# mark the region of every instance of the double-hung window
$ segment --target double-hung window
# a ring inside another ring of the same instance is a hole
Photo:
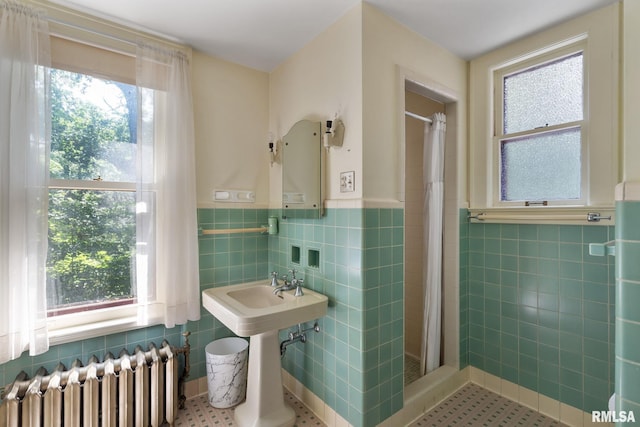
[[[496,116],[495,149],[498,155],[497,186],[498,205],[582,205],[584,200],[586,174],[583,170],[585,152],[584,131],[585,103],[584,84],[585,79],[584,54],[582,46],[577,45],[495,71]]]
[[[70,324],[78,324],[73,317],[82,316],[85,322],[105,321],[125,315],[122,309],[128,306],[133,309],[137,299],[136,278],[136,172],[138,151],[137,134],[137,89],[135,84],[134,57],[52,36],[52,66],[50,70],[51,138],[49,165],[49,228],[47,266],[47,315],[58,324],[66,326],[65,316]]]
[[[49,316],[134,303],[135,295],[134,265],[136,235],[135,198],[136,144],[135,124],[137,115],[136,86],[85,74],[58,69],[51,69],[51,118],[52,122],[50,165],[49,218],[49,235],[47,273],[47,306]]]
[[[470,61],[469,74],[469,171],[468,188],[469,206],[472,214],[484,213],[485,221],[498,221],[584,223],[589,212],[597,212],[604,216],[611,215],[614,204],[614,189],[619,180],[619,5],[611,5],[576,18],[494,50]]]

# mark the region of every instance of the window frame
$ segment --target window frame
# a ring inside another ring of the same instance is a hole
[[[96,306],[93,310],[77,310],[47,317],[47,325],[49,333],[50,343],[55,345],[142,328],[164,324],[164,305],[156,299],[157,293],[154,276],[148,277],[145,284],[138,283],[140,276],[136,275],[132,284],[135,289],[136,294],[131,303],[115,304],[108,301],[101,305],[92,303],[77,307]],[[135,192],[140,190],[140,183],[129,181],[88,180],[49,178],[48,189]],[[118,77],[89,70],[74,68],[66,68],[58,63],[51,67],[79,73],[106,80],[115,80],[128,82]],[[143,88],[153,91],[153,112],[166,111],[166,97],[161,88]],[[153,193],[154,200],[158,197],[157,190],[153,184],[142,184],[142,191]],[[164,140],[164,135],[161,129],[157,129],[157,122],[154,113],[153,133],[157,139]],[[140,202],[136,202],[136,218],[140,220]],[[134,253],[135,263],[140,259]],[[157,233],[154,226],[154,240]],[[83,45],[83,41],[73,40]],[[109,55],[113,55],[114,51],[108,51]],[[126,56],[125,52],[116,52]],[[155,256],[151,263],[156,263]],[[139,147],[136,156],[140,155]],[[94,46],[90,42],[86,46]],[[156,174],[155,168],[151,173]]]
[[[65,313],[65,309],[59,309],[63,314],[55,314],[46,316],[51,342],[55,344],[102,335],[106,333],[114,333],[139,327],[137,312],[139,303],[136,296],[132,299],[127,301],[119,301],[116,305],[112,302],[94,303],[79,305]],[[49,178],[48,190],[78,190],[97,191],[136,192],[136,182],[128,181],[116,181]],[[80,70],[73,67],[63,67],[58,63],[51,68],[58,69],[86,75],[103,80],[124,80],[113,76]],[[133,277],[131,286],[135,289],[137,278]],[[88,306],[97,307],[92,309],[83,309]],[[77,43],[83,44],[82,41],[73,40]],[[150,324],[159,323],[159,319]],[[48,306],[46,311],[52,310]]]
[[[52,68],[83,74],[105,80],[113,80],[135,85],[135,46],[130,46],[126,43],[113,43],[120,37],[112,38],[77,30],[70,27],[53,25],[51,34],[52,46]],[[132,303],[114,306],[109,304],[90,310],[80,310],[46,317],[51,345],[55,345],[121,332],[162,323],[161,306],[153,301],[146,302],[149,315],[145,317],[144,324],[140,322],[139,308],[142,303],[135,297]],[[125,181],[121,182],[98,180],[85,180],[49,178],[49,189],[136,192],[137,182]],[[68,47],[76,47],[80,50],[78,55],[71,55]],[[60,46],[57,57],[55,47],[56,43]],[[116,57],[121,58],[120,62],[113,63]],[[131,286],[136,287],[136,277]],[[101,64],[107,68],[101,69]]]
[[[511,207],[523,207],[528,206],[523,200],[514,201],[502,200],[502,181],[501,177],[502,167],[501,143],[504,141],[525,137],[531,137],[573,128],[579,128],[581,141],[580,160],[581,164],[580,183],[580,199],[564,199],[546,200],[544,206],[578,207],[586,205],[589,188],[588,163],[588,134],[586,130],[588,126],[588,101],[589,97],[588,78],[588,57],[586,40],[582,39],[566,45],[537,54],[515,60],[493,70],[493,90],[492,109],[494,118],[492,144],[492,156],[496,165],[492,169],[492,206],[500,208]],[[572,56],[582,53],[583,75],[583,119],[539,128],[537,128],[510,133],[504,133],[504,82],[506,77],[537,67],[544,66]],[[532,200],[531,206],[541,206],[540,201]]]

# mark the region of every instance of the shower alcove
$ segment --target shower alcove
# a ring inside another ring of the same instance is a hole
[[[404,256],[404,334],[405,356],[405,402],[426,391],[436,383],[440,383],[459,370],[459,324],[459,237],[458,156],[459,108],[456,94],[436,83],[407,72],[401,73],[398,108],[401,112],[400,129],[401,152],[400,157],[400,200],[404,201],[405,223]],[[444,196],[442,252],[442,275],[440,367],[423,376],[420,370],[420,360],[424,322],[423,245],[424,215],[423,164],[424,128],[431,125],[409,115],[404,115],[405,111],[428,118],[437,112],[446,114],[446,127],[444,165]]]

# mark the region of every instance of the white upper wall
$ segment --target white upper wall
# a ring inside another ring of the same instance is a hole
[[[403,26],[367,3],[363,4],[363,126],[364,200],[374,202],[396,202],[399,197],[400,181],[402,176],[400,156],[403,133],[401,131],[404,121],[403,106],[397,102],[404,89],[402,74],[421,80],[457,100],[457,121],[448,122],[448,132],[451,126],[456,126],[458,166],[458,194],[463,198],[466,194],[466,134],[467,62],[463,60]]]
[[[397,203],[399,182],[401,175],[399,159],[401,134],[398,117],[402,118],[397,101],[400,88],[398,70],[425,77],[458,99],[457,140],[461,174],[465,172],[467,66],[466,62],[404,27],[367,3],[362,3],[354,8],[271,74],[270,88],[270,128],[280,138],[297,121],[303,119],[326,120],[338,112],[345,125],[345,139],[343,148],[332,148],[327,155],[326,176],[328,205],[344,205],[345,199],[357,202],[356,207],[364,201]],[[281,170],[279,165],[273,165],[271,176],[271,206],[279,206],[281,195]],[[355,171],[356,192],[351,193],[339,193],[339,174],[344,171]],[[465,178],[457,180],[461,183],[462,194],[466,194]]]
[[[235,205],[228,203],[213,203],[212,192],[216,189],[249,190],[255,192],[256,204],[238,204],[234,206],[259,207],[267,207],[269,198],[269,160],[267,146],[269,99],[269,74],[209,56],[199,52],[194,52],[192,65],[196,155],[197,198],[199,207],[230,207]]]
[[[339,113],[346,127],[344,147],[330,150],[327,159],[326,198],[330,201],[363,200],[398,201],[400,125],[397,97],[400,88],[398,70],[404,70],[433,82],[459,95],[457,131],[458,139],[458,193],[461,201],[467,200],[467,135],[472,146],[476,147],[482,135],[486,135],[490,119],[478,112],[488,107],[489,95],[486,91],[489,76],[475,72],[469,76],[469,93],[474,102],[470,108],[471,114],[467,122],[467,75],[468,63],[404,27],[367,3],[355,7],[333,25],[270,74],[258,71],[194,52],[193,65],[197,155],[197,193],[200,206],[212,206],[211,192],[216,188],[254,190],[258,201],[251,207],[279,207],[281,198],[281,165],[270,167],[266,144],[268,131],[280,139],[296,121],[303,119],[325,120]],[[623,9],[623,84],[622,99],[623,111],[621,176],[626,180],[640,181],[640,170],[636,166],[640,158],[640,125],[635,116],[640,109],[640,54],[634,41],[640,39],[640,3],[625,1]],[[545,45],[577,22],[597,22],[600,11],[591,16],[583,17],[555,29],[541,33],[475,60],[473,68],[477,70],[479,63],[499,63],[501,59]],[[339,172],[356,171],[356,192],[339,193]],[[615,28],[609,30],[609,40],[617,35]],[[608,116],[616,129],[617,118]],[[607,11],[607,22],[616,17]],[[478,173],[468,179],[474,182]],[[610,129],[607,138],[615,131]]]
[[[280,140],[297,121],[305,119],[324,122],[332,118],[337,113],[345,124],[344,145],[339,148],[332,148],[325,157],[325,199],[347,199],[360,198],[362,194],[362,186],[356,178],[355,192],[347,193],[339,193],[339,175],[341,171],[355,171],[357,177],[362,175],[362,92],[361,32],[362,27],[360,15],[361,6],[357,5],[302,49],[292,56],[270,74],[269,130]],[[270,199],[272,207],[280,207],[282,198],[282,170],[280,164],[274,164],[270,171]]]
[[[633,0],[623,2],[623,90],[621,91],[623,111],[623,118],[622,139],[623,143],[622,156],[622,180],[626,182],[632,181],[640,182],[640,144],[640,122],[639,118],[640,110],[640,51],[638,44],[640,37],[640,2]]]
[[[269,75],[196,52],[193,63],[197,156],[197,178],[199,206],[234,206],[229,204],[212,203],[211,193],[215,189],[238,189],[256,191],[257,206],[281,207],[282,168],[280,164],[269,165],[267,150],[267,136],[270,131],[280,140],[297,121],[304,119],[324,121],[338,114],[345,124],[344,146],[332,149],[325,156],[325,196],[328,206],[361,206],[362,200],[397,203],[401,173],[399,161],[401,132],[399,118],[403,118],[397,96],[402,89],[398,70],[424,77],[459,99],[457,122],[449,124],[456,127],[459,162],[458,172],[459,194],[466,195],[466,62],[404,27],[365,2],[355,7]],[[355,171],[355,192],[339,193],[339,176],[342,171]]]

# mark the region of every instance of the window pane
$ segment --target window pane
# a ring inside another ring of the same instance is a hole
[[[583,119],[583,55],[581,53],[504,77],[504,121],[503,132],[507,134],[581,120]]]
[[[84,180],[100,178],[106,181],[135,182],[136,154],[137,93],[136,86],[114,81],[109,81],[82,74],[53,69],[51,70],[52,134],[50,165],[51,177],[58,179],[75,179]]]
[[[581,195],[581,128],[573,128],[545,134],[501,141],[501,201],[520,201],[563,200],[579,199]]]
[[[135,242],[135,192],[123,192],[75,190],[50,190],[49,205],[49,250],[47,264],[47,287],[48,309],[129,298],[133,298],[132,276]]]

